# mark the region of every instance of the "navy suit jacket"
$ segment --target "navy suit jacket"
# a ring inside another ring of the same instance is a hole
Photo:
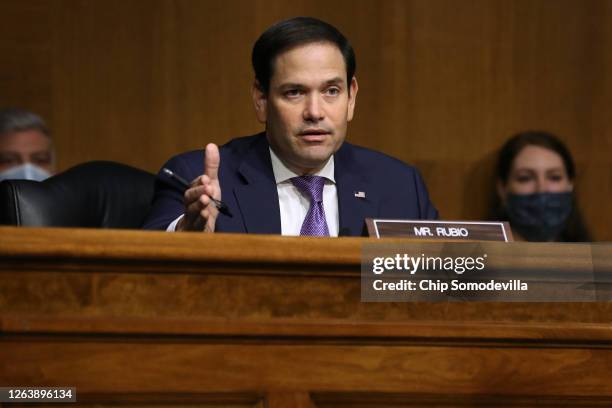
[[[423,219],[437,219],[437,211],[430,201],[424,182],[415,168],[389,156],[344,142],[334,156],[335,177],[338,199],[339,223],[339,235],[356,236],[364,234],[364,218]],[[219,176],[222,199],[228,206],[233,216],[219,215],[216,222],[216,231],[246,233],[281,234],[281,224],[277,188],[272,168],[268,144],[265,133],[234,139],[220,148],[220,161]],[[152,209],[144,225],[145,229],[166,229],[171,222],[184,212],[183,189],[159,172]],[[163,165],[190,182],[204,173],[204,152],[199,150],[177,155]],[[365,192],[365,198],[355,197],[356,192]]]

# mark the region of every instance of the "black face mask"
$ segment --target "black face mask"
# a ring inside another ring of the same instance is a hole
[[[511,224],[516,231],[528,241],[553,241],[559,237],[572,210],[573,195],[571,191],[562,193],[538,193],[522,195],[514,194],[508,194],[506,204],[506,209]]]

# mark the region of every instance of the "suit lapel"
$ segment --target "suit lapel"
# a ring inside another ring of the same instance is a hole
[[[358,236],[363,234],[364,230],[364,219],[367,217],[376,217],[378,210],[378,199],[375,195],[367,176],[367,171],[360,170],[352,155],[352,145],[345,143],[342,147],[334,156],[335,177],[338,196],[339,226],[339,235],[343,236],[346,235]]]
[[[238,172],[246,183],[234,187],[234,194],[240,210],[247,233],[272,234],[281,234],[280,210],[276,185],[271,163],[268,144],[264,134],[262,137],[254,143],[252,148],[247,152],[243,161],[238,168]]]

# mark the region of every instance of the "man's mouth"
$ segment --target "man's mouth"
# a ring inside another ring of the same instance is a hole
[[[319,142],[324,140],[330,133],[328,130],[316,128],[310,129],[305,129],[299,132],[299,136],[306,142]]]

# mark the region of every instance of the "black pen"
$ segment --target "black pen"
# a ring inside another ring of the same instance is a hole
[[[176,180],[180,184],[186,189],[191,188],[191,184],[182,177],[167,168],[162,168],[162,172],[172,179]],[[230,211],[228,206],[223,202],[212,197],[208,196],[215,205],[219,212],[228,216],[232,218],[232,214]]]

